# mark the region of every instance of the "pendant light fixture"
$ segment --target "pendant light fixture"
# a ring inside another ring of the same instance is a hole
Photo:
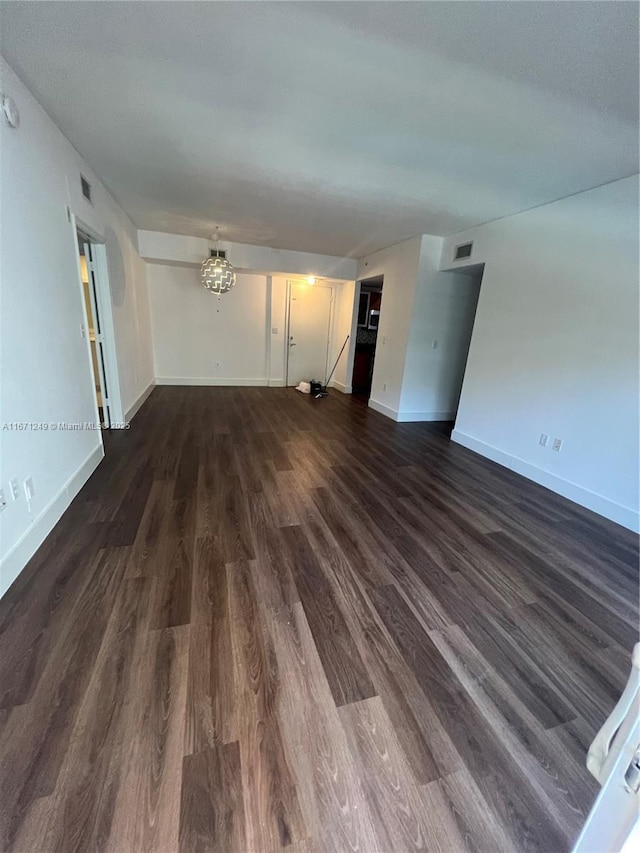
[[[236,274],[234,268],[226,258],[226,252],[219,249],[219,228],[217,227],[213,238],[216,246],[211,251],[211,256],[203,261],[201,269],[201,278],[203,286],[212,293],[219,295],[228,292],[236,283]]]

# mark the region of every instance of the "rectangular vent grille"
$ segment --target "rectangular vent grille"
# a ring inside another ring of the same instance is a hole
[[[226,250],[211,249],[210,252],[211,252],[210,256],[213,258],[214,257],[219,257],[223,259],[226,259]]]
[[[83,197],[90,202],[92,201],[91,186],[87,179],[81,175],[81,188]]]
[[[462,244],[455,248],[454,256],[454,260],[465,259],[470,257],[472,252],[473,243],[471,241],[470,243]]]

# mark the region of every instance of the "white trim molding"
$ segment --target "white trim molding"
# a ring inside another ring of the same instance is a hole
[[[260,386],[264,387],[268,386],[269,382],[268,378],[250,379],[229,379],[213,377],[156,377],[156,385],[193,386],[216,386],[247,387]]]
[[[449,412],[421,412],[399,411],[396,418],[397,422],[425,422],[448,421],[455,421],[455,413]]]
[[[346,385],[336,380],[332,380],[329,386],[335,388],[343,393],[348,395],[352,393],[352,385]]]
[[[130,422],[140,409],[148,397],[149,397],[156,385],[156,381],[154,378],[142,392],[127,411],[125,414],[125,422]]]
[[[369,398],[368,405],[371,408],[375,411],[395,421],[397,420],[397,414],[398,414],[396,410],[381,403],[373,398]]]
[[[34,520],[21,537],[0,562],[0,597],[5,593],[39,548],[104,457],[104,450],[102,444],[94,449],[57,494]]]
[[[454,429],[451,436],[451,440],[509,469],[594,512],[635,532],[640,532],[640,514],[636,510],[619,504],[605,497],[509,454],[488,444]]]
[[[369,407],[391,419],[399,423],[423,422],[451,421],[455,420],[455,413],[449,412],[417,412],[396,410],[383,404],[372,398],[370,398],[368,403]]]

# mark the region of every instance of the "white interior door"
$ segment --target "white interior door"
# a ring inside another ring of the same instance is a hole
[[[90,318],[90,326],[93,332],[96,350],[96,358],[103,413],[102,418],[107,427],[111,427],[111,416],[109,394],[109,388],[106,375],[106,367],[105,342],[100,298],[96,278],[95,260],[92,250],[92,244],[84,241],[83,246],[84,254],[86,259],[89,284],[88,288],[90,297],[92,318]]]
[[[326,381],[333,288],[315,284],[290,282],[290,295],[288,357],[287,382],[288,386],[295,386],[301,381],[317,380],[323,383]]]

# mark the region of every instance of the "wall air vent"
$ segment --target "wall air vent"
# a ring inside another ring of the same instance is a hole
[[[473,244],[471,241],[470,243],[462,244],[455,247],[454,256],[454,260],[458,260],[470,258],[472,251]]]
[[[81,175],[80,177],[81,183],[81,189],[83,197],[88,201],[92,202],[91,186],[85,177]]]
[[[212,249],[210,251],[210,257],[214,258],[215,257],[219,257],[223,259],[226,259],[226,250]]]

